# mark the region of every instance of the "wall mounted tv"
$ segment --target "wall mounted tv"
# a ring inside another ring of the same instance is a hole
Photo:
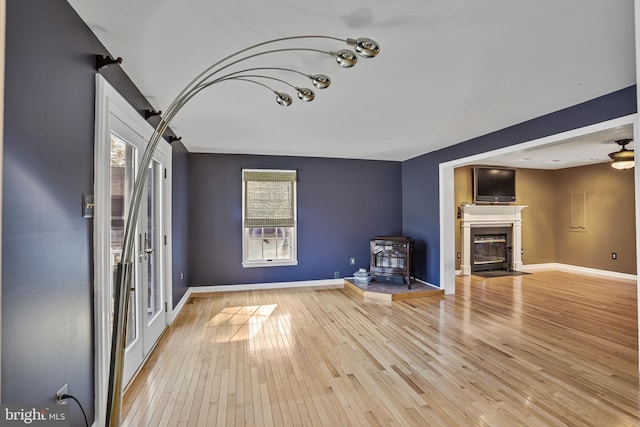
[[[508,203],[515,202],[516,198],[516,170],[511,168],[476,166],[473,170],[474,203]]]

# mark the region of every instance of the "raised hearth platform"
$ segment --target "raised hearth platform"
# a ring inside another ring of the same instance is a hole
[[[344,279],[344,288],[349,291],[360,295],[364,297],[387,302],[406,299],[439,296],[444,295],[444,290],[433,286],[412,280],[410,290],[406,283],[393,283],[389,282],[379,283],[373,282],[366,285],[362,284],[356,284],[354,280],[350,279]]]

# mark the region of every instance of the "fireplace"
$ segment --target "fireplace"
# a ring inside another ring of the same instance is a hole
[[[511,252],[512,248],[511,237],[512,231],[511,227],[489,228],[481,227],[471,228],[471,240],[473,244],[471,251],[471,272],[485,271],[490,270],[504,270],[508,271],[512,269],[510,264]]]
[[[461,275],[470,275],[472,271],[478,271],[490,269],[502,269],[518,271],[522,270],[522,247],[521,238],[522,222],[521,211],[527,206],[505,205],[464,205],[459,207],[461,232]],[[480,256],[480,261],[474,261],[475,246],[480,246],[485,251]],[[484,242],[474,243],[477,235],[485,235]]]
[[[384,281],[386,279],[398,278],[407,284],[409,289],[411,289],[412,260],[413,242],[409,238],[402,236],[383,236],[370,239],[370,268],[372,276],[372,280]]]

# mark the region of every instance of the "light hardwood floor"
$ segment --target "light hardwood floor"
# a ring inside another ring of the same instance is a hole
[[[344,290],[292,289],[208,294],[192,298],[158,345],[147,364],[125,394],[122,426],[351,426],[636,426],[640,424],[636,282],[555,271],[508,278],[481,279],[475,276],[457,279],[456,295],[402,300],[386,305],[365,300]]]

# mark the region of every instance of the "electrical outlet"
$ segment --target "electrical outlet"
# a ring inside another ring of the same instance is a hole
[[[461,253],[459,252],[458,251],[456,255],[459,260],[461,257]]]
[[[183,280],[184,278],[184,273],[180,273],[180,279]]]
[[[520,250],[522,256],[524,253],[524,248],[521,248],[521,252]]]
[[[355,261],[356,261],[355,257],[351,257],[349,263],[350,261],[350,265],[355,265]]]
[[[614,260],[618,259],[617,258],[617,253],[613,252],[611,255],[611,258]]]
[[[334,279],[339,279],[340,277],[340,273],[339,271],[335,271],[334,274]]]
[[[56,393],[56,400],[58,404],[62,405],[66,405],[66,400],[61,397],[66,394],[67,394],[67,389],[68,385],[66,384],[64,384]]]

